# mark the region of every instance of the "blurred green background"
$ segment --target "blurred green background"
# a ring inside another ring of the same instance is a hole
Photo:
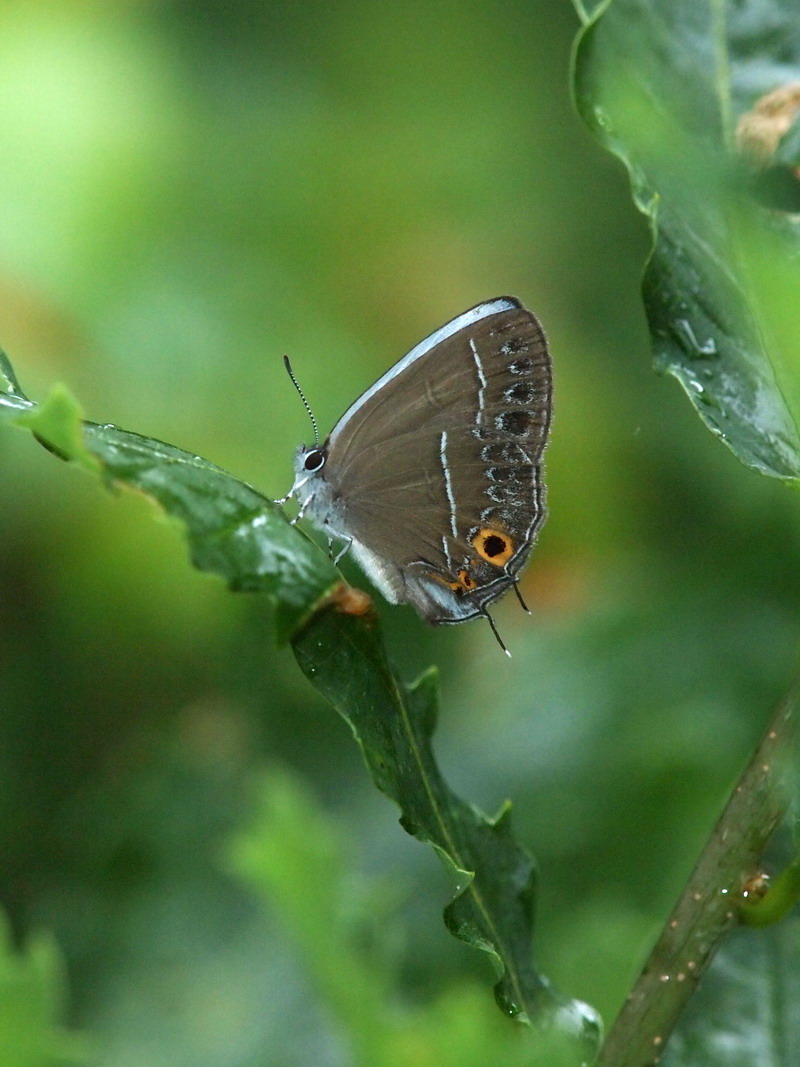
[[[30,396],[41,399],[55,379],[68,383],[93,421],[110,421],[204,455],[274,497],[289,489],[294,447],[310,435],[306,416],[280,362],[288,351],[324,433],[363,389],[429,331],[478,301],[510,292],[536,310],[551,337],[557,400],[548,472],[551,515],[523,584],[532,620],[509,598],[495,616],[514,658],[507,663],[483,624],[429,631],[409,609],[380,606],[391,654],[406,679],[438,663],[444,700],[437,749],[447,778],[461,795],[491,812],[511,796],[517,831],[541,866],[537,958],[564,991],[594,1003],[610,1021],[795,664],[798,519],[790,491],[747,471],[703,429],[675,383],[652,375],[638,281],[649,242],[620,168],[591,141],[570,108],[567,70],[577,19],[567,1],[414,4],[93,0],[69,4],[5,0],[0,16],[0,339]],[[346,1065],[349,1045],[316,985],[298,937],[227,867],[226,849],[253,812],[253,784],[278,765],[295,769],[349,845],[357,876],[386,887],[376,936],[397,962],[396,1009],[484,986],[468,1010],[494,1013],[488,962],[448,936],[439,917],[451,887],[433,854],[404,835],[391,805],[372,788],[348,730],[302,679],[289,650],[274,650],[269,605],[190,569],[180,531],[134,494],[109,495],[8,426],[0,432],[0,898],[20,942],[37,929],[53,933],[67,964],[67,1023],[95,1035],[104,1065]]]

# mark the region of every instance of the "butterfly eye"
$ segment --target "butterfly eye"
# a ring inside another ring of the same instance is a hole
[[[325,464],[325,457],[322,451],[315,448],[306,453],[303,463],[305,470],[311,472],[319,470]]]

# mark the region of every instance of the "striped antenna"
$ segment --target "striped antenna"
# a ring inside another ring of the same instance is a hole
[[[288,355],[284,355],[283,358],[285,367],[302,401],[311,420],[314,432],[314,438],[315,446],[319,446],[319,439],[317,423],[311,408],[293,372]]]

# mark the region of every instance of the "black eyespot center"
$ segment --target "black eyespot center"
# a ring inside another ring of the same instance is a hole
[[[311,472],[319,470],[325,464],[325,456],[321,449],[315,448],[308,451],[305,455],[303,462],[304,470]]]
[[[501,536],[494,534],[490,534],[484,538],[483,545],[483,549],[486,556],[491,557],[497,556],[508,550],[508,542]]]

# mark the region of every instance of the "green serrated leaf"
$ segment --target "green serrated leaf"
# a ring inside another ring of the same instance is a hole
[[[427,672],[412,688],[403,687],[389,667],[375,620],[330,611],[316,617],[293,643],[301,667],[318,690],[334,705],[351,727],[376,785],[401,808],[401,823],[410,834],[432,844],[457,879],[458,892],[444,913],[447,925],[458,938],[490,955],[500,976],[494,992],[503,1010],[520,1018],[559,1024],[593,1048],[599,1037],[599,1021],[592,1010],[555,992],[536,968],[532,954],[535,871],[531,858],[512,836],[508,807],[494,821],[456,796],[441,778],[431,747],[438,697],[435,671]]]
[[[650,219],[654,245],[644,278],[644,294],[656,366],[678,378],[705,424],[745,463],[763,473],[783,478],[800,478],[800,395],[797,384],[798,329],[774,294],[796,291],[798,232],[791,220],[782,220],[776,240],[776,219],[749,194],[735,145],[735,123],[759,95],[786,81],[788,69],[800,67],[800,41],[795,0],[746,0],[735,5],[705,0],[614,0],[597,9],[577,40],[573,86],[578,110],[596,137],[627,166],[637,207]]]
[[[253,488],[208,461],[173,446],[114,426],[80,421],[80,408],[64,388],[55,388],[42,408],[13,392],[0,393],[0,411],[34,432],[40,441],[63,458],[76,460],[94,472],[99,472],[108,486],[120,485],[146,493],[170,516],[184,523],[195,567],[221,575],[234,591],[265,592],[275,600],[278,639],[284,641],[301,627],[342,579],[325,554],[300,531],[290,525],[280,508]]]
[[[487,1011],[487,997],[476,985],[460,983],[412,1005],[393,995],[398,964],[390,947],[397,944],[397,907],[409,888],[402,880],[372,884],[353,872],[352,842],[296,775],[273,764],[257,783],[252,817],[228,848],[227,865],[270,904],[300,949],[317,992],[343,1033],[350,1053],[348,1062],[366,1067],[418,1067],[422,1063],[445,1067],[483,1067],[492,1062],[508,1067],[576,1067],[576,1049],[562,1031],[528,1032],[507,1025],[495,1011]]]
[[[5,916],[0,912],[0,1062],[15,1067],[61,1067],[87,1062],[90,1050],[89,1042],[81,1035],[64,1030],[61,1021],[65,996],[63,963],[55,942],[43,933],[34,937],[22,953],[14,950]]]
[[[108,425],[87,424],[85,431],[87,447],[101,462],[105,475],[114,482],[145,492],[159,503],[169,515],[185,523],[194,566],[221,575],[234,591],[265,592],[275,600],[278,637],[284,641],[301,627],[342,579],[326,555],[298,529],[290,525],[280,507],[251,487],[205,459],[159,441]]]

